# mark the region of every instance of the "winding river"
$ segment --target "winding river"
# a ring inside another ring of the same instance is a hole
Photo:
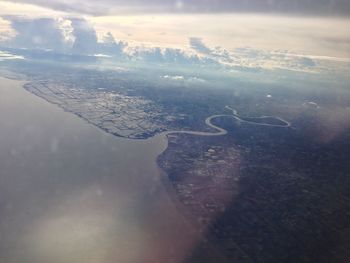
[[[213,124],[212,121],[213,120],[217,118],[226,117],[230,117],[236,120],[236,121],[248,124],[260,126],[275,127],[283,128],[287,128],[291,126],[291,123],[279,117],[271,116],[249,117],[246,118],[262,119],[263,120],[267,118],[274,119],[275,119],[281,122],[281,124],[273,124],[250,121],[243,119],[238,115],[237,111],[229,106],[224,107],[232,112],[234,114],[230,115],[225,114],[219,115],[213,115],[209,117],[205,120],[206,125],[215,130],[217,131],[215,132],[211,132],[189,131],[170,131],[164,132],[160,135],[165,136],[173,134],[184,134],[202,136],[222,136],[228,134],[227,130]]]

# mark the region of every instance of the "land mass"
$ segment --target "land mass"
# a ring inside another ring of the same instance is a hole
[[[350,222],[349,180],[350,166],[348,160],[350,145],[350,112],[347,107],[350,99],[342,90],[336,90],[331,94],[314,89],[306,89],[296,93],[293,89],[273,90],[269,87],[230,87],[226,89],[208,89],[201,87],[166,86],[169,83],[158,82],[125,72],[105,72],[50,67],[37,73],[43,66],[37,64],[38,68],[24,67],[19,73],[27,75],[30,81],[25,88],[32,93],[73,113],[111,134],[122,137],[136,139],[146,139],[160,133],[168,138],[168,148],[158,158],[158,164],[166,173],[180,201],[200,226],[204,238],[187,262],[204,262],[203,257],[207,240],[217,245],[228,262],[348,262],[350,248],[349,236]]]

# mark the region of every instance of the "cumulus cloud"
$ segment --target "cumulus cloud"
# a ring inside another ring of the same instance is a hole
[[[163,78],[163,79],[176,82],[180,82],[184,83],[185,82],[191,84],[189,83],[198,84],[203,84],[207,82],[207,81],[201,78],[197,77],[187,77],[180,75],[165,75],[161,77]]]
[[[8,40],[14,37],[16,34],[15,30],[12,28],[11,23],[11,22],[7,20],[0,17],[0,42],[3,42]]]
[[[116,40],[111,32],[107,32],[106,35],[103,36],[103,39],[101,43],[99,43],[98,52],[104,54],[114,56],[120,56],[123,52],[124,49],[127,45],[127,43],[122,41],[116,41]]]
[[[185,80],[184,76],[178,76],[180,75],[172,76],[166,75],[162,77],[165,79],[176,81],[183,81]]]
[[[82,51],[81,43],[85,41],[85,40],[91,42],[92,38],[87,37],[88,34],[84,34],[84,24],[83,20],[79,21],[75,20],[67,20],[60,18],[45,18],[31,19],[11,16],[6,18],[9,22],[15,33],[5,41],[1,41],[7,45],[7,46],[17,48],[51,50],[57,52],[67,52],[71,51],[73,45],[75,51],[80,48]]]
[[[15,37],[8,41],[10,46],[15,47],[21,48],[23,47],[33,49],[50,49],[58,51],[64,50],[66,46],[66,39],[60,27],[59,21],[55,19],[45,18],[36,19],[32,20],[28,20],[14,17],[15,18],[9,18],[13,29],[16,31]]]
[[[124,49],[127,45],[127,43],[120,41],[116,41],[116,40],[112,33],[108,32],[104,35],[101,41],[98,41],[97,33],[94,28],[87,20],[79,18],[73,18],[75,19],[70,19],[74,41],[72,48],[72,52],[75,54],[85,54],[89,55],[102,54],[112,56],[118,56],[122,55]]]
[[[0,33],[0,42],[4,46],[15,48],[38,49],[45,50],[49,50],[60,53],[70,53],[86,55],[93,55],[101,53],[106,55],[115,56],[122,54],[124,49],[127,44],[121,41],[116,41],[112,33],[108,32],[99,43],[96,32],[92,25],[86,19],[76,18],[65,19],[61,18],[50,18],[28,19],[12,16],[5,19],[0,20],[7,28],[2,37]]]
[[[84,19],[80,19],[76,18],[75,19],[71,19],[73,31],[73,35],[75,39],[72,49],[73,53],[78,54],[96,54],[98,50],[98,44],[96,32],[92,26]]]
[[[209,57],[205,56],[201,57],[195,54],[189,53],[184,50],[180,49],[172,48],[164,48],[156,47],[154,48],[137,48],[132,51],[128,56],[133,60],[140,60],[145,62],[149,62],[159,64],[169,64],[183,66],[192,66],[205,67],[209,66],[212,67],[216,67],[221,66],[219,62]]]
[[[203,42],[201,38],[194,37],[190,37],[189,40],[191,48],[195,50],[200,53],[206,54],[210,54],[212,52],[211,49],[206,46]]]

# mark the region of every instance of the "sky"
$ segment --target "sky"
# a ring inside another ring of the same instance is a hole
[[[146,0],[148,1],[140,0],[100,0],[98,1],[92,0],[19,0],[17,1],[7,1],[9,2],[26,3],[61,11],[68,12],[74,12],[95,15],[103,15],[133,13],[187,13],[209,13],[232,12],[252,12],[275,13],[319,14],[328,15],[348,15],[350,12],[350,2],[347,0]]]
[[[0,1],[0,46],[18,48],[51,50],[61,53],[74,53],[90,55],[127,56],[135,60],[144,60],[158,62],[179,62],[191,64],[218,64],[235,68],[282,68],[301,71],[315,72],[327,62],[349,64],[350,60],[350,1],[346,0],[191,0],[184,1],[160,0],[143,1],[139,0],[102,0],[98,1],[86,0],[52,0],[48,1],[40,0]]]

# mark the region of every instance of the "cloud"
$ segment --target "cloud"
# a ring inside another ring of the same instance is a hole
[[[25,57],[16,55],[6,52],[0,51],[0,61],[8,60],[19,59],[25,59],[23,58]]]
[[[243,66],[249,68],[277,69],[281,69],[304,72],[319,72],[321,69],[316,61],[310,57],[306,55],[300,55],[291,53],[287,51],[277,51],[279,52],[262,50],[250,48],[237,48],[232,52],[227,54],[231,59],[231,65]]]
[[[0,17],[0,42],[3,42],[8,40],[14,37],[16,34],[15,30],[12,28],[11,23],[11,22],[7,20]]]
[[[55,17],[67,15],[65,12],[55,10],[49,7],[47,7],[31,4],[27,4],[23,2],[13,1],[4,1],[0,0],[0,15],[2,16],[6,15],[7,16],[20,16],[30,18],[36,18],[40,17],[53,18]]]
[[[122,56],[124,52],[124,49],[127,47],[128,43],[121,41],[116,41],[116,40],[111,32],[107,32],[103,37],[101,42],[98,43],[98,53],[111,56]]]
[[[73,35],[75,39],[72,49],[72,52],[76,54],[96,54],[98,51],[98,44],[96,32],[92,26],[84,19],[76,18],[72,19],[71,20],[73,31]]]
[[[166,75],[162,76],[163,79],[168,80],[174,82],[186,83],[191,84],[203,84],[207,82],[207,81],[201,78],[197,77],[187,77],[180,75]]]
[[[44,50],[50,50],[59,53],[71,53],[85,55],[103,54],[113,56],[120,56],[127,45],[127,43],[120,41],[116,41],[112,33],[107,32],[100,42],[98,40],[96,32],[92,25],[87,20],[80,18],[72,18],[68,19],[58,18],[46,18],[30,19],[13,16],[9,16],[5,19],[0,18],[0,28],[5,28],[0,36],[0,43],[4,46],[15,48],[35,49]]]
[[[149,62],[159,64],[168,64],[186,66],[195,66],[208,67],[206,66],[217,67],[221,65],[215,60],[205,56],[200,58],[198,55],[189,53],[184,50],[180,49],[172,48],[162,48],[158,47],[152,48],[143,48],[137,47],[130,53],[129,57],[133,60],[140,60],[144,62]]]
[[[172,76],[166,75],[162,77],[165,79],[176,81],[183,81],[185,80],[184,76],[178,76],[180,75]]]
[[[191,48],[195,50],[200,53],[206,54],[210,54],[211,53],[211,49],[208,48],[203,42],[201,38],[194,37],[190,37],[189,40]]]
[[[96,31],[91,22],[82,18],[46,18],[32,19],[9,16],[3,23],[6,28],[10,27],[12,31],[12,37],[3,37],[2,46],[30,49],[51,50],[57,53],[87,55],[97,55],[101,58],[109,58],[116,57],[121,58],[128,62],[135,62],[152,63],[164,66],[165,65],[199,68],[206,67],[235,72],[251,72],[258,73],[262,70],[273,70],[278,69],[311,73],[329,72],[336,68],[338,72],[342,72],[349,62],[346,58],[341,60],[327,56],[311,56],[290,52],[286,50],[269,50],[254,48],[237,48],[229,50],[219,46],[213,46],[207,45],[205,39],[194,37],[189,37],[190,50],[185,46],[181,48],[159,47],[130,46],[127,42],[116,40],[113,34],[107,31],[104,36],[98,39]]]
[[[49,50],[56,52],[63,53],[70,52],[82,54],[93,54],[97,49],[97,39],[95,30],[91,27],[87,21],[83,19],[76,19],[48,18],[28,19],[19,17],[11,16],[7,18],[10,23],[12,28],[15,32],[14,36],[6,41],[5,42],[7,46],[17,48]]]
[[[116,41],[116,40],[111,32],[107,32],[103,37],[102,42],[98,44],[98,52],[104,54],[114,56],[118,56],[122,55],[124,49],[127,45],[127,43],[122,41]]]
[[[105,34],[100,43],[98,40],[97,34],[94,28],[87,20],[80,18],[69,19],[71,20],[72,34],[75,40],[72,47],[72,52],[75,54],[88,54],[90,55],[101,54],[113,56],[119,56],[123,53],[123,49],[127,46],[127,43],[120,41],[116,41],[112,33],[108,32]]]
[[[60,26],[60,22],[56,19],[44,18],[30,20],[13,17],[14,18],[9,18],[12,28],[15,30],[16,34],[11,40],[8,40],[10,46],[19,48],[42,49],[51,49],[57,51],[63,51],[66,46],[66,39]]]
[[[73,18],[65,19],[53,18],[25,19],[11,16],[7,18],[12,28],[15,32],[13,37],[2,42],[2,45],[14,48],[49,50],[59,53],[70,53],[82,55],[99,55],[99,57],[108,56],[121,56],[128,57],[131,61],[135,60],[147,62],[186,65],[218,65],[216,61],[206,57],[201,58],[195,54],[190,54],[181,49],[171,48],[158,48],[160,47],[150,48],[138,47],[131,49],[127,53],[124,49],[127,47],[128,43],[121,41],[117,41],[111,32],[107,32],[99,42],[96,31],[88,20],[81,18]]]
[[[27,3],[67,12],[78,12],[86,14],[102,15],[103,14],[117,14],[129,12],[138,12],[147,13],[162,12],[166,13],[171,12],[197,12],[201,13],[216,12],[252,12],[279,13],[283,12],[288,13],[295,13],[299,14],[303,13],[332,14],[350,14],[350,2],[346,0],[291,0],[277,0],[273,1],[269,0],[205,0],[150,0],[146,1],[142,0],[101,0],[97,1],[93,0],[52,0],[48,1],[44,0],[7,0],[11,2]]]

